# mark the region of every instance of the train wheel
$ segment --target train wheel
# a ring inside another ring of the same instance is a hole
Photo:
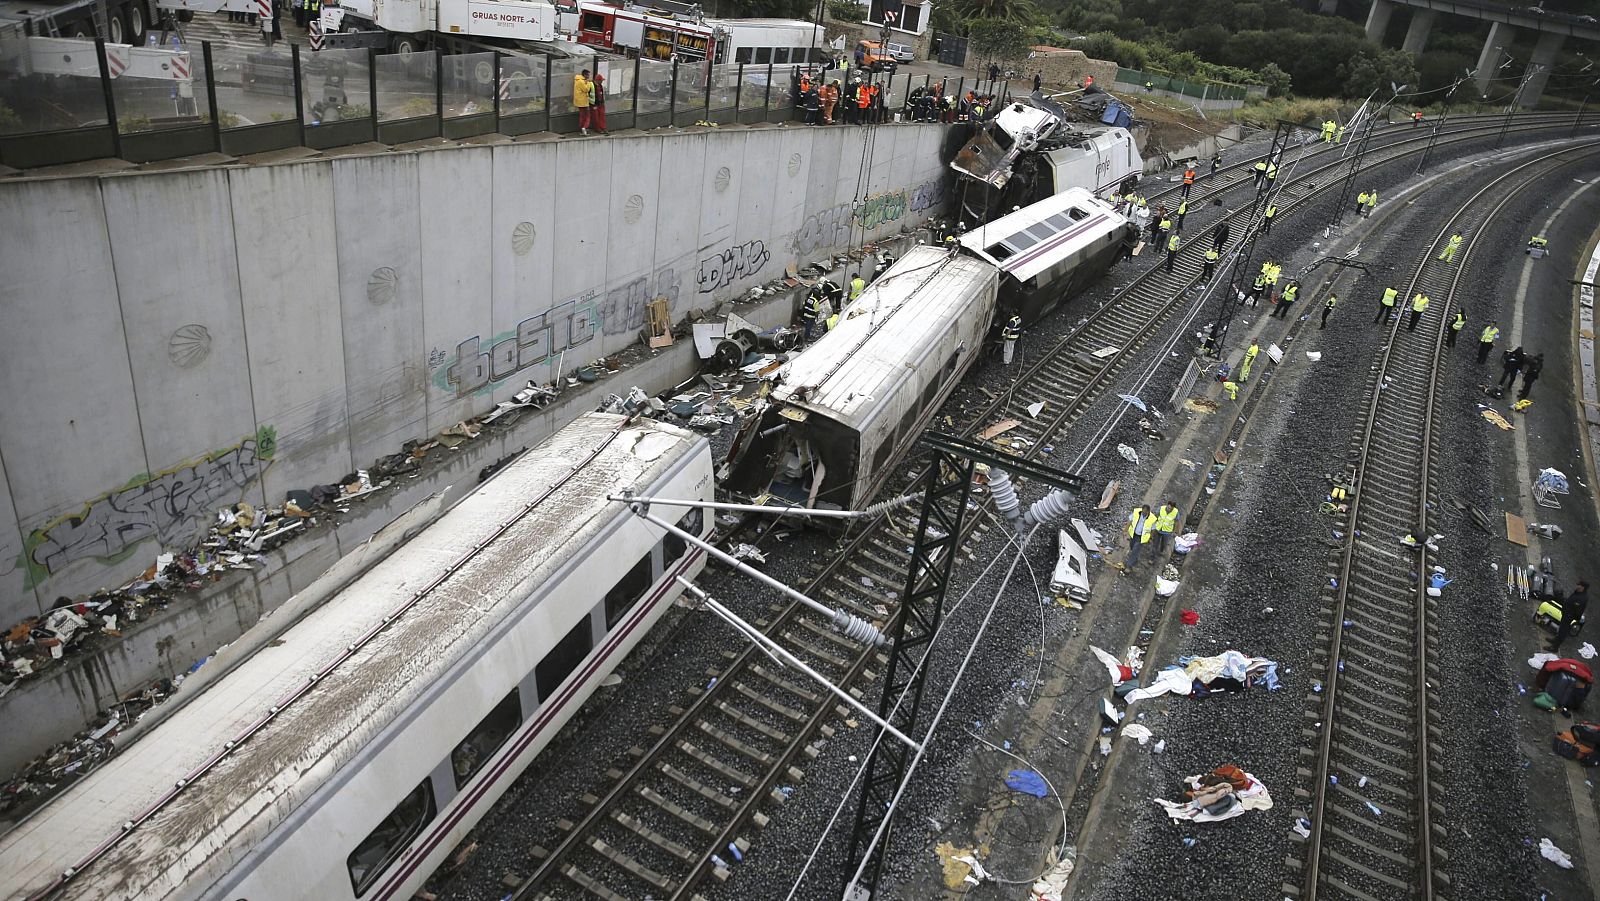
[[[115,11],[108,11],[107,22],[107,43],[120,44],[127,43],[124,39],[126,29],[121,14]]]
[[[407,54],[419,52],[426,49],[424,40],[418,35],[412,34],[396,35],[392,41],[392,49],[394,53]]]

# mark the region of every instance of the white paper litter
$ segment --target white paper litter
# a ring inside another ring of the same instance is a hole
[[[1064,859],[1040,876],[1032,887],[1032,901],[1061,901],[1065,887],[1074,871],[1074,863],[1072,859]]]
[[[1591,659],[1595,657],[1597,653],[1595,645],[1585,642],[1578,650],[1579,655],[1585,659]]]
[[[1541,669],[1545,663],[1559,659],[1557,654],[1546,652],[1539,652],[1530,657],[1527,662],[1529,667],[1535,669]]]
[[[1546,859],[1565,869],[1572,869],[1573,865],[1570,855],[1562,850],[1547,837],[1540,840],[1540,853]]]
[[[1033,418],[1038,418],[1040,415],[1046,404],[1043,400],[1029,405],[1026,409]]]
[[[1123,458],[1136,465],[1138,464],[1139,458],[1135,450],[1126,444],[1117,444],[1117,451]]]
[[[1313,362],[1321,361],[1322,356],[1322,352],[1318,351],[1308,351],[1304,353],[1308,359]]]
[[[1153,736],[1151,730],[1147,727],[1141,724],[1135,723],[1124,725],[1120,732],[1126,736],[1135,739],[1142,746],[1146,745]]]
[[[1178,590],[1180,583],[1177,581],[1171,581],[1157,577],[1156,582],[1156,594],[1161,597],[1171,597]]]
[[[968,865],[973,871],[965,877],[964,881],[973,885],[979,885],[983,880],[988,878],[988,874],[983,867],[973,856],[967,855],[953,855],[951,859]]]

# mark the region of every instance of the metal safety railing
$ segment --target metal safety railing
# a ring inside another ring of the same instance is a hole
[[[447,54],[443,51],[382,54],[371,48],[308,49],[299,45],[201,42],[146,49],[79,38],[20,37],[0,42],[0,165],[24,169],[110,158],[139,163],[217,153],[235,157],[299,147],[319,150],[370,142],[392,145],[437,138],[460,139],[487,134],[576,133],[580,114],[572,99],[574,77],[582,68],[598,68],[604,77],[606,130],[716,124],[801,121],[800,66],[560,57],[492,51]],[[867,74],[865,80],[880,87],[884,110],[874,119],[891,121],[917,86],[929,87],[930,76]]]

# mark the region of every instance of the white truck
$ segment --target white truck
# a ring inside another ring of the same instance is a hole
[[[62,3],[35,3],[24,0],[0,0],[0,37],[20,37],[25,35],[89,39],[101,37],[114,44],[142,45],[155,22],[156,4],[151,0],[74,0]]]
[[[321,22],[324,45],[331,48],[371,46],[406,53],[440,47],[456,53],[478,49],[537,50],[522,45],[527,42],[544,43],[557,41],[557,8],[540,0],[329,0],[322,9]]]

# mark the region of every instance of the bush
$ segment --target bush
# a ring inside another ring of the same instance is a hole
[[[828,0],[826,5],[827,15],[834,20],[845,22],[859,22],[865,20],[868,13],[866,8],[860,4],[851,0]]]

